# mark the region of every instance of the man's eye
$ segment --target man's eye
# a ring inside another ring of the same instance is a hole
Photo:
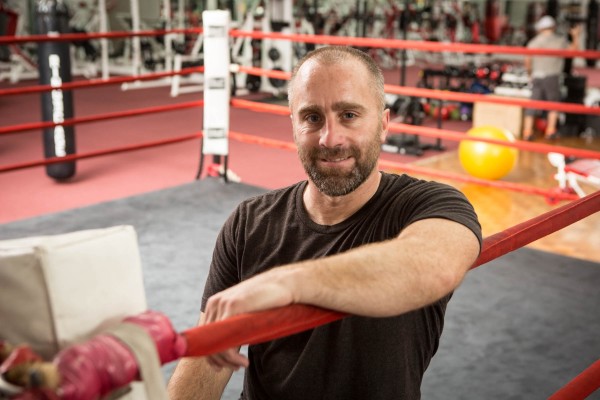
[[[306,116],[306,120],[310,123],[318,123],[320,120],[320,116],[316,114],[310,114]]]
[[[344,112],[342,116],[343,116],[344,119],[354,119],[356,116],[357,115],[353,112]]]

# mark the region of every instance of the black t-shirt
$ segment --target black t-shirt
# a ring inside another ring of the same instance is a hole
[[[384,318],[350,317],[301,333],[249,347],[248,352],[250,363],[245,375],[243,399],[279,400],[336,399],[419,399],[422,375],[438,347],[448,295],[433,305],[395,317]],[[307,183],[303,182],[249,199],[241,203],[225,223],[218,237],[202,301],[202,311],[210,296],[254,275],[274,267],[302,260],[319,258],[343,252],[365,244],[387,240],[397,236],[403,228],[416,221],[428,218],[444,218],[463,224],[473,231],[481,242],[481,229],[474,210],[461,192],[447,185],[419,180],[408,176],[383,173],[377,192],[361,209],[341,223],[330,226],[319,225],[311,220],[303,205],[302,195]]]

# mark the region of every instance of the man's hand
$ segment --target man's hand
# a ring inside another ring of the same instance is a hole
[[[227,368],[236,371],[241,367],[245,368],[249,366],[249,362],[248,358],[243,355],[239,353],[239,348],[231,348],[223,352],[211,355],[206,357],[206,359],[211,367],[217,372],[222,370],[223,368]]]
[[[228,289],[218,293],[209,298],[206,305],[204,323],[216,322],[239,314],[260,311],[288,305],[294,302],[291,286],[285,284],[283,278],[289,275],[285,268],[275,268],[244,281]],[[248,359],[239,353],[239,349],[233,348],[207,357],[209,364],[217,370],[224,368],[237,369],[248,366]]]

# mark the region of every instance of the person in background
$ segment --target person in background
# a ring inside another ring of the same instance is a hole
[[[532,82],[532,100],[541,100],[557,102],[561,101],[561,77],[564,67],[564,58],[555,56],[527,56],[525,60],[525,65]],[[539,19],[535,25],[537,34],[526,46],[532,49],[562,49],[579,50],[581,26],[576,24],[570,31],[572,41],[570,42],[564,37],[555,33],[556,23],[552,16],[545,15]],[[539,111],[535,109],[527,109],[524,121],[523,140],[533,141],[535,137],[533,128],[534,124],[534,119]],[[547,120],[544,136],[547,140],[557,139],[557,129],[558,111],[548,111]]]

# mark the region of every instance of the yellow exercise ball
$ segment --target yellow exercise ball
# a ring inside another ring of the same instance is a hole
[[[466,140],[462,140],[459,146],[459,156],[460,162],[464,170],[471,175],[478,178],[493,180],[501,179],[511,171],[516,163],[518,156],[518,150],[515,148],[489,143]],[[467,135],[471,137],[486,138],[514,142],[515,140],[514,136],[507,130],[492,126],[479,126],[468,131]]]

